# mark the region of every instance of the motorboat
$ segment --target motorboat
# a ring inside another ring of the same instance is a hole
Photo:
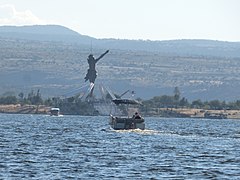
[[[51,108],[50,111],[50,115],[53,116],[59,116],[60,114],[60,108]]]
[[[114,130],[124,130],[135,129],[139,129],[144,130],[145,128],[145,121],[143,117],[137,112],[135,112],[135,113],[132,117],[126,116],[115,116],[111,114],[110,113],[109,124]],[[141,103],[135,100],[123,99],[113,99],[115,100],[111,100],[117,105],[123,104],[127,105],[132,104],[137,105],[141,104]]]

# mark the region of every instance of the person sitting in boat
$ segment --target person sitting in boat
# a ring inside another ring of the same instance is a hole
[[[133,117],[135,119],[141,119],[141,117],[137,111]]]

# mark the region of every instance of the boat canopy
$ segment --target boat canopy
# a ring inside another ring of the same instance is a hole
[[[58,108],[51,108],[51,111],[60,111],[60,109]]]
[[[114,99],[112,100],[116,105],[123,104],[130,104],[141,105],[143,104],[139,102],[139,101],[131,99]]]

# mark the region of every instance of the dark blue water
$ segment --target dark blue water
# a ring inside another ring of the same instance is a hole
[[[147,130],[123,131],[117,131],[111,130],[108,126],[108,117],[92,117],[72,116],[54,117],[39,115],[18,115],[0,114],[0,179],[153,179],[236,179],[240,179],[240,120],[216,120],[182,119],[146,118],[146,126]]]

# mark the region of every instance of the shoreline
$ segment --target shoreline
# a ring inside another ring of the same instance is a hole
[[[197,109],[191,108],[193,109],[187,108],[157,108],[152,111],[144,115],[145,117],[154,116],[152,117],[181,118],[199,118],[218,119],[240,119],[240,110],[211,110]],[[43,105],[26,105],[16,104],[13,104],[9,105],[0,105],[0,113],[13,114],[50,114],[50,111],[51,107]]]
[[[50,108],[52,108],[44,105],[27,105],[15,104],[11,104],[9,105],[0,105],[0,113],[15,114],[49,114]]]
[[[197,118],[216,119],[240,119],[240,110],[207,110],[203,109],[187,108],[156,108],[154,111],[149,113],[150,116],[163,117],[168,117],[187,118]],[[148,116],[147,114],[146,116]]]

